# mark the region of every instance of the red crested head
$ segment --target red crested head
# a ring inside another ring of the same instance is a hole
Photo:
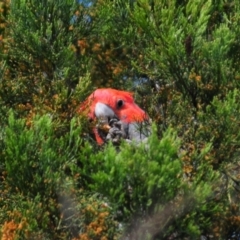
[[[78,111],[80,113],[82,113],[87,116],[92,120],[99,119],[103,123],[107,125],[110,119],[116,118],[124,123],[129,124],[133,124],[137,122],[143,122],[149,119],[147,114],[134,102],[133,95],[132,93],[109,88],[104,89],[98,89],[93,92],[81,105]],[[104,143],[103,138],[99,134],[98,129],[95,127],[93,130],[96,140],[100,145]]]
[[[113,114],[120,120],[127,123],[136,122],[141,122],[149,118],[147,115],[134,101],[132,93],[125,91],[116,90],[116,89],[107,88],[105,89],[98,89],[94,91],[80,107],[79,112],[87,112],[88,118],[93,119],[98,118],[102,116],[107,116]]]

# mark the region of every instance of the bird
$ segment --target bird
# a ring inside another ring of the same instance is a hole
[[[88,117],[89,120],[93,121],[97,121],[98,123],[93,129],[94,136],[97,143],[101,145],[105,142],[106,138],[101,133],[101,129],[99,125],[103,126],[107,126],[108,131],[112,127],[120,126],[118,130],[122,133],[123,138],[131,141],[135,141],[139,142],[148,137],[149,133],[149,127],[147,131],[143,130],[142,126],[148,124],[150,119],[147,113],[135,103],[132,92],[114,89],[112,88],[99,88],[93,92],[87,97],[85,101],[81,103],[78,109],[78,113],[82,114]]]

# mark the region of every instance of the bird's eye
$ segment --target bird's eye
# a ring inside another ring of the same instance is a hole
[[[117,108],[120,108],[124,105],[124,101],[120,99],[117,101]]]

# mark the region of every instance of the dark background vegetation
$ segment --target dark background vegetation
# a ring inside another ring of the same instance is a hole
[[[239,239],[240,230],[239,193],[240,167],[239,163],[240,149],[240,100],[239,93],[240,69],[240,2],[232,0],[161,0],[111,0],[86,1],[62,0],[0,0],[0,186],[0,211],[1,239],[58,239],[85,240],[130,239]],[[92,91],[101,87],[110,87],[134,92],[137,103],[148,112],[153,122],[153,134],[149,139],[148,148],[142,146],[136,147],[122,143],[119,152],[111,145],[98,148],[90,136],[90,129],[87,120],[77,112],[78,106]]]

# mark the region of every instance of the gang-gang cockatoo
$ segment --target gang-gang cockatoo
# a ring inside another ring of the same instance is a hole
[[[123,91],[109,88],[96,89],[81,105],[77,112],[87,115],[89,119],[98,122],[98,124],[93,130],[97,143],[100,145],[104,143],[106,139],[100,132],[99,123],[102,125],[111,125],[111,121],[113,120],[117,121],[116,125],[121,127],[122,135],[122,139],[128,139],[128,141],[134,141],[138,143],[142,141],[147,138],[150,132],[149,127],[149,117],[144,110],[142,110],[134,101],[132,92]]]

